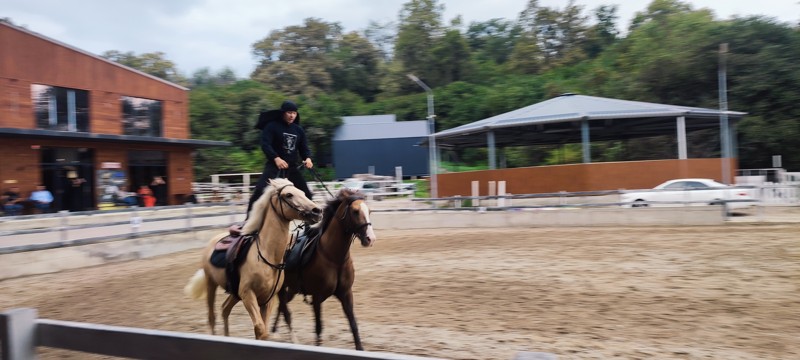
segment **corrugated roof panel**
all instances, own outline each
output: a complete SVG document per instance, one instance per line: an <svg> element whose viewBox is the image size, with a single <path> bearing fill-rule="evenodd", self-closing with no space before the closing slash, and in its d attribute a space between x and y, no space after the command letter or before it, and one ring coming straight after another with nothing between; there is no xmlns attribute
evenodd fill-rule
<svg viewBox="0 0 800 360"><path fill-rule="evenodd" d="M712 109L671 105L570 94L565 94L557 97L485 119L436 133L436 137L448 137L464 134L485 131L494 128L500 128L514 126L522 126L575 120L584 118L589 120L600 119L615 119L673 117L677 116L698 117L716 117L720 116L720 111ZM727 111L728 116L741 117L747 113Z"/></svg>
<svg viewBox="0 0 800 360"><path fill-rule="evenodd" d="M374 139L407 138L427 137L429 134L427 120L418 120L416 121L386 122L380 123L356 124L344 124L337 128L333 141L339 141Z"/></svg>
<svg viewBox="0 0 800 360"><path fill-rule="evenodd" d="M364 124L387 123L391 123L396 122L396 114L387 114L385 115L376 115L354 116L346 116L342 117L343 124Z"/></svg>

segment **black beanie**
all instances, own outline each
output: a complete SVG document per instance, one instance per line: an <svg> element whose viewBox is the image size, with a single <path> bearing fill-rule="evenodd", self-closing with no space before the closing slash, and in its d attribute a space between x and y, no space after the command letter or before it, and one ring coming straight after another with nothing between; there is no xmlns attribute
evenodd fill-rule
<svg viewBox="0 0 800 360"><path fill-rule="evenodd" d="M282 103L280 110L284 112L291 111L295 111L295 112L299 111L297 106L294 102L287 100Z"/></svg>

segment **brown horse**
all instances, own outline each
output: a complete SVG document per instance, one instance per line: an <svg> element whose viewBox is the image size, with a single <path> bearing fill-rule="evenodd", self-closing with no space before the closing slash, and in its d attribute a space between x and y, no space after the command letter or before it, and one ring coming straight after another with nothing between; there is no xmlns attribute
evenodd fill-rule
<svg viewBox="0 0 800 360"><path fill-rule="evenodd" d="M254 245L248 249L245 259L239 268L240 281L237 293L229 295L222 305L222 315L224 322L224 335L229 336L229 327L228 318L234 305L242 301L252 320L256 339L266 340L268 336L267 326L276 292L282 285L282 262L290 237L290 225L293 220L300 220L315 223L321 219L322 210L289 181L285 179L273 179L263 194L253 205L247 221L242 229L242 234L251 234L255 236ZM214 304L217 287L226 287L226 269L216 267L211 264L210 259L216 243L229 234L223 233L211 239L203 252L200 269L185 287L185 293L196 299L207 297L208 313L208 321L211 333L215 335L215 321Z"/></svg>
<svg viewBox="0 0 800 360"><path fill-rule="evenodd" d="M291 314L288 308L288 304L296 294L311 295L316 327L316 344L320 346L322 329L321 314L321 304L332 295L339 300L349 323L356 349L363 350L357 325L353 310L353 296L352 287L355 277L353 262L349 252L354 237L358 237L363 247L372 246L376 238L370 219L370 211L362 194L343 188L336 197L327 203L320 224L311 228L308 234L310 238L319 236L317 245L314 249L315 253L309 262L299 269L287 270L284 286L279 293L279 305L272 331L276 331L281 312L289 329L293 342L297 342L291 326Z"/></svg>

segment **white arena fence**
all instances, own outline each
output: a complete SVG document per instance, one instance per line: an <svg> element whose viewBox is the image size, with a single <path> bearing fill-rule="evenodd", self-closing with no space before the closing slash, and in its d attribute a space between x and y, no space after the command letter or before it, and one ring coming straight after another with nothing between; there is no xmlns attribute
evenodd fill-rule
<svg viewBox="0 0 800 360"><path fill-rule="evenodd" d="M37 359L36 347L46 347L95 354L136 359L170 360L179 359L222 359L229 358L314 360L318 359L345 360L377 359L420 360L432 358L380 352L357 351L353 350L293 344L209 335L105 325L44 319L38 319L36 309L13 309L0 314L0 346L2 346L2 360L26 360Z"/></svg>
<svg viewBox="0 0 800 360"><path fill-rule="evenodd" d="M199 203L208 203L238 201L248 201L251 194L254 188L254 183L224 182L192 182L192 190ZM376 191L364 192L368 200L379 200L384 198L401 197L414 197L414 190L405 190L397 186L397 182L393 180L377 180L369 182L379 183L379 187ZM308 185L314 196L314 200L330 198L329 190L333 195L343 187L344 182L332 181L321 183L317 181L309 181Z"/></svg>

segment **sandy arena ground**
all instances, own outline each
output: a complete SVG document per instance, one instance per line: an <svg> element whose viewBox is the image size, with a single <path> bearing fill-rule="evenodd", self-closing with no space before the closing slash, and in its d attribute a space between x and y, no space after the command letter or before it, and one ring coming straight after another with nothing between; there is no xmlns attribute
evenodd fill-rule
<svg viewBox="0 0 800 360"><path fill-rule="evenodd" d="M765 224L761 223L706 227L470 229L379 232L375 248L353 248L357 274L355 293L357 316L365 349L455 359L510 359L519 351L553 352L560 359L798 359L800 350L800 224ZM207 334L205 302L186 299L181 290L197 267L199 251L189 251L157 258L0 281L0 310L26 306L38 309L40 318L46 318ZM338 302L332 298L324 304L324 346L352 348L352 338ZM296 332L301 343L313 344L313 317L310 307L297 299L292 303ZM252 326L244 308L238 304L231 317L233 336L253 338ZM50 349L40 350L43 359L82 359L103 357ZM285 326L269 340L288 341Z"/></svg>

